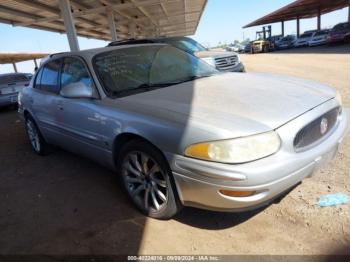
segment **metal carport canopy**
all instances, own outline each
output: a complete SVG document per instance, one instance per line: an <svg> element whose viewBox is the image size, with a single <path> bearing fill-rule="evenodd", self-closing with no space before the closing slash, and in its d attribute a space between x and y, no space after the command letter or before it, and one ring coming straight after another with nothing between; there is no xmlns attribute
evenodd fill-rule
<svg viewBox="0 0 350 262"><path fill-rule="evenodd" d="M33 60L34 62L35 67L37 68L38 66L36 59L39 59L47 56L49 54L43 53L0 53L0 64L12 64L15 72L19 71L17 69L16 63L24 61Z"/></svg>
<svg viewBox="0 0 350 262"><path fill-rule="evenodd" d="M22 26L62 33L67 33L68 39L72 50L78 50L79 46L77 40L77 35L80 36L110 41L111 40L133 38L141 38L161 36L179 36L192 35L196 32L199 22L207 3L207 0L44 0L2 0L0 3L0 22L10 24L14 26Z"/></svg>
<svg viewBox="0 0 350 262"><path fill-rule="evenodd" d="M43 53L0 53L0 64L4 64L15 63L29 60L33 60L42 58L47 56L49 54Z"/></svg>
<svg viewBox="0 0 350 262"><path fill-rule="evenodd" d="M245 28L272 23L288 21L291 20L317 17L317 16L350 6L350 0L298 0L286 6L281 8L276 11L269 14L243 27ZM349 20L350 18L350 11L349 13Z"/></svg>

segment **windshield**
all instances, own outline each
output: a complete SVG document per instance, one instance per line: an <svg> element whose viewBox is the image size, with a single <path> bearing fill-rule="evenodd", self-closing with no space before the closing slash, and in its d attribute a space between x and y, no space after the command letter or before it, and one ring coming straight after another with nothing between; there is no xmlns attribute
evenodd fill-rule
<svg viewBox="0 0 350 262"><path fill-rule="evenodd" d="M188 81L217 74L217 70L201 60L189 54L171 46L165 45L150 45L143 46L124 48L102 53L95 56L93 60L93 65L102 85L109 96L116 97L121 97L136 93L148 91L155 89L177 84Z"/></svg>
<svg viewBox="0 0 350 262"><path fill-rule="evenodd" d="M311 37L313 33L305 33L301 35L300 38L306 38Z"/></svg>
<svg viewBox="0 0 350 262"><path fill-rule="evenodd" d="M194 40L189 38L181 38L175 39L169 38L165 38L161 40L160 41L160 42L169 44L186 52L193 54L197 52L206 51L208 50L200 44Z"/></svg>
<svg viewBox="0 0 350 262"><path fill-rule="evenodd" d="M328 30L326 31L327 30L323 31L320 31L315 34L315 36L320 36L328 34Z"/></svg>
<svg viewBox="0 0 350 262"><path fill-rule="evenodd" d="M348 28L349 26L350 28L350 24L348 23L342 23L337 25L331 30L334 31L340 31Z"/></svg>

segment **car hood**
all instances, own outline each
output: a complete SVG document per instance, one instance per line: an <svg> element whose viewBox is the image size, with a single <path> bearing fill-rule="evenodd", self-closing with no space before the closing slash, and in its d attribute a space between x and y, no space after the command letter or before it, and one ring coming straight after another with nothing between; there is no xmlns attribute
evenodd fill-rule
<svg viewBox="0 0 350 262"><path fill-rule="evenodd" d="M243 136L275 129L319 105L335 97L335 92L332 88L310 81L283 76L251 73L242 74L230 73L226 73L181 84L114 100L117 104L131 111L135 111L148 117L161 118L174 122L179 122L183 125L195 124L203 129L207 129L213 132L218 129L230 131L230 136Z"/></svg>
<svg viewBox="0 0 350 262"><path fill-rule="evenodd" d="M211 57L216 58L227 57L235 55L237 55L238 54L234 52L218 51L201 51L199 52L195 52L194 55L199 58L204 58Z"/></svg>

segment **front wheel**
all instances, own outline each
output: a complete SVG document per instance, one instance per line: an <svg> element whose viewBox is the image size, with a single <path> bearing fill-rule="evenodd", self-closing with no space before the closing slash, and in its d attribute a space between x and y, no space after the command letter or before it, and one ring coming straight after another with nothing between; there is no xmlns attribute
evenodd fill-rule
<svg viewBox="0 0 350 262"><path fill-rule="evenodd" d="M25 126L26 132L30 142L33 151L39 155L46 155L47 153L47 148L48 146L41 134L36 124L32 118L30 117L26 117L25 122Z"/></svg>
<svg viewBox="0 0 350 262"><path fill-rule="evenodd" d="M118 161L118 171L120 170L124 186L128 194L138 209L148 216L159 219L169 219L177 213L181 207L176 194L175 184L173 180L171 172L165 159L159 151L148 143L140 140L136 140L125 145L121 151Z"/></svg>

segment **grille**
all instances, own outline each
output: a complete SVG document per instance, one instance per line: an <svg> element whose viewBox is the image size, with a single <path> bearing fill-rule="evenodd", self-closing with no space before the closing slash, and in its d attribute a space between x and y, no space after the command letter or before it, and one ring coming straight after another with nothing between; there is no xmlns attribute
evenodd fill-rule
<svg viewBox="0 0 350 262"><path fill-rule="evenodd" d="M216 66L216 68L219 70L228 70L232 68L233 67L238 64L238 57L236 56L231 56L227 57L217 58L215 60Z"/></svg>
<svg viewBox="0 0 350 262"><path fill-rule="evenodd" d="M299 131L296 136L294 140L294 147L299 150L313 145L319 141L329 133L337 123L338 116L341 109L338 107L326 113L320 117L310 123Z"/></svg>

